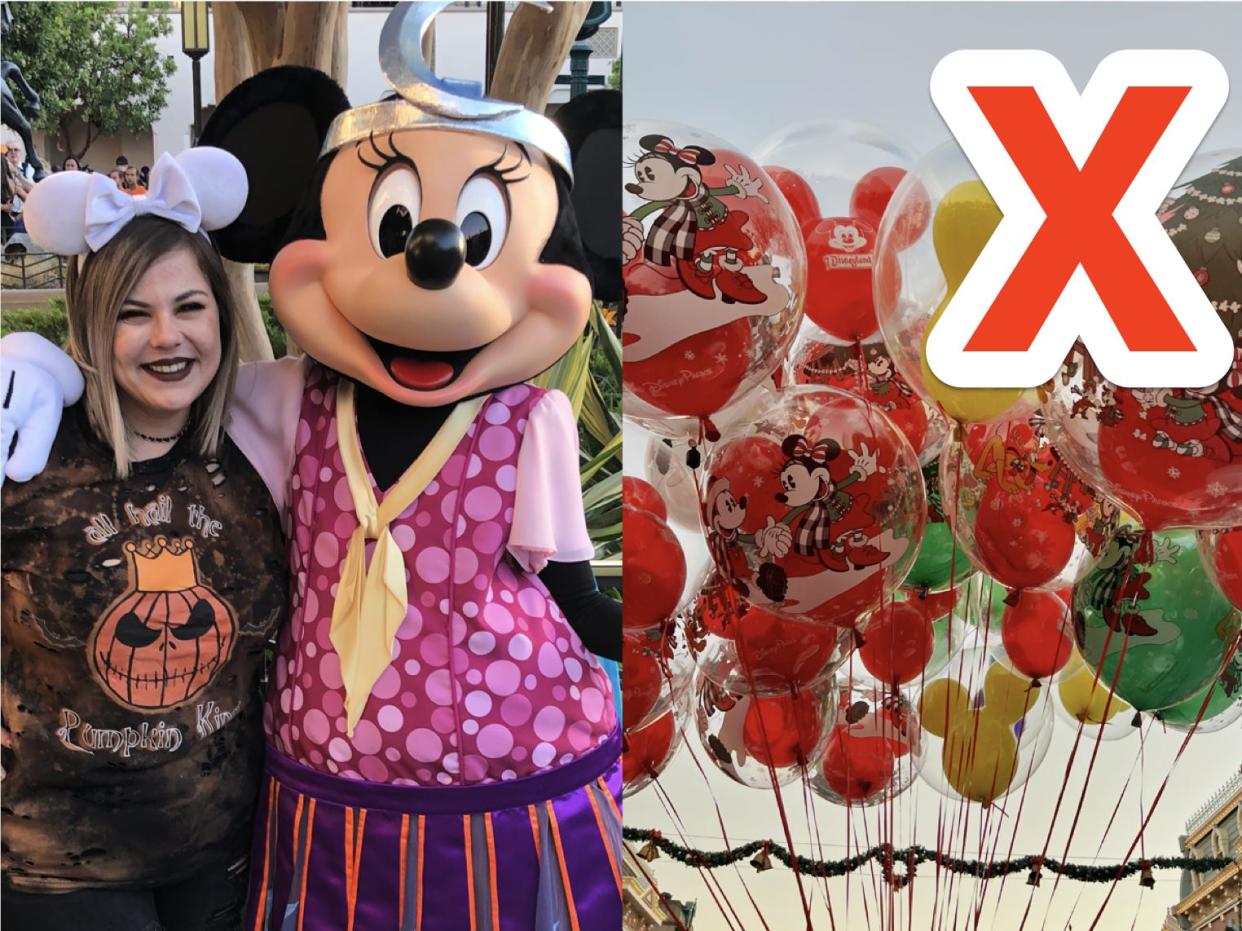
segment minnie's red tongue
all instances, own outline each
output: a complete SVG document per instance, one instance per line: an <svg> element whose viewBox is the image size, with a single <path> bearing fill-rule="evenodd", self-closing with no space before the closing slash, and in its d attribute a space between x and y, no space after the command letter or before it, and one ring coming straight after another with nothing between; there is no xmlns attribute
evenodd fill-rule
<svg viewBox="0 0 1242 931"><path fill-rule="evenodd" d="M442 360L423 360L399 355L391 361L389 368L395 380L405 387L415 390L433 390L448 384L454 377L454 369L449 363Z"/></svg>

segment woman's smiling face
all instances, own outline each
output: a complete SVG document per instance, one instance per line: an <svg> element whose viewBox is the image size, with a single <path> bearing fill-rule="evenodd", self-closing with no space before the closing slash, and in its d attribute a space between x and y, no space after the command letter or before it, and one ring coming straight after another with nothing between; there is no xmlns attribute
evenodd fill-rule
<svg viewBox="0 0 1242 931"><path fill-rule="evenodd" d="M122 304L115 326L113 344L113 370L125 419L151 425L175 421L203 394L220 368L221 350L219 309L210 286L190 250L179 249L162 257L152 264Z"/></svg>

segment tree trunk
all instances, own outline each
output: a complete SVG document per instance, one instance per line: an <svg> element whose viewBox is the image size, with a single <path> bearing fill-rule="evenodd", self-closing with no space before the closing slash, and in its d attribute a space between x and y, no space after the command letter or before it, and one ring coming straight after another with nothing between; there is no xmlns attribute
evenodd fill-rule
<svg viewBox="0 0 1242 931"><path fill-rule="evenodd" d="M590 5L586 0L553 3L551 12L524 3L514 12L504 36L491 89L491 97L517 102L537 112L543 111L556 77L565 61Z"/></svg>
<svg viewBox="0 0 1242 931"><path fill-rule="evenodd" d="M220 99L245 79L268 67L292 64L314 67L326 72L343 86L347 78L346 35L349 4L344 2L234 2L218 0L212 6L215 53L216 100ZM243 360L270 359L272 354L255 292L253 265L225 262L225 268L239 308L238 326Z"/></svg>

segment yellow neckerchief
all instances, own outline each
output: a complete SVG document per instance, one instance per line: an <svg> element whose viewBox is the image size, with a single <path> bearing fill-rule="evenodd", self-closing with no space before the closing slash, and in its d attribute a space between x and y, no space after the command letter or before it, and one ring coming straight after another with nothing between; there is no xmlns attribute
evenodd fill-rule
<svg viewBox="0 0 1242 931"><path fill-rule="evenodd" d="M389 532L389 523L409 507L445 464L489 396L459 402L430 442L378 505L363 459L356 426L353 382L343 378L337 385L337 423L339 447L359 526L351 535L333 610L330 640L339 657L344 690L348 733L351 737L376 681L391 663L393 640L407 612L406 570L403 555ZM369 570L366 566L365 541L377 540Z"/></svg>

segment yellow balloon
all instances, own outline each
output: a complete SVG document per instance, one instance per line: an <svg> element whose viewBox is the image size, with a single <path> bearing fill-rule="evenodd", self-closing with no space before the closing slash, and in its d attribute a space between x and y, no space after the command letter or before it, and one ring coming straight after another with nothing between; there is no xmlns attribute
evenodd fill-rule
<svg viewBox="0 0 1242 931"><path fill-rule="evenodd" d="M933 374L926 362L926 343L929 335L1000 221L1002 214L981 181L966 181L953 187L938 204L933 221L933 245L947 285L947 294L933 314L923 337L922 352L922 370L926 390L953 420L968 423L986 422L998 417L1015 404L1025 389L1015 388L994 389L958 388L947 385Z"/></svg>
<svg viewBox="0 0 1242 931"><path fill-rule="evenodd" d="M1075 719L1085 724L1100 725L1112 719L1118 714L1133 711L1132 706L1115 694L1110 699L1108 685L1104 682L1097 682L1093 671L1080 661L1077 668L1068 675L1063 675L1058 684L1059 697L1065 710Z"/></svg>
<svg viewBox="0 0 1242 931"><path fill-rule="evenodd" d="M920 720L924 729L935 736L943 738L952 722L969 711L969 694L958 682L947 679L937 679L925 688L920 699L919 710Z"/></svg>
<svg viewBox="0 0 1242 931"><path fill-rule="evenodd" d="M1009 726L997 717L984 711L969 711L951 723L942 752L942 764L946 778L955 790L965 798L987 805L1007 791L1013 780L1017 766L1017 742Z"/></svg>
<svg viewBox="0 0 1242 931"><path fill-rule="evenodd" d="M995 663L987 669L984 684L985 705L983 709L987 715L1007 726L1015 723L1026 715L1027 711L1037 703L1041 693L1040 686L1029 679L1012 672L1000 663Z"/></svg>

